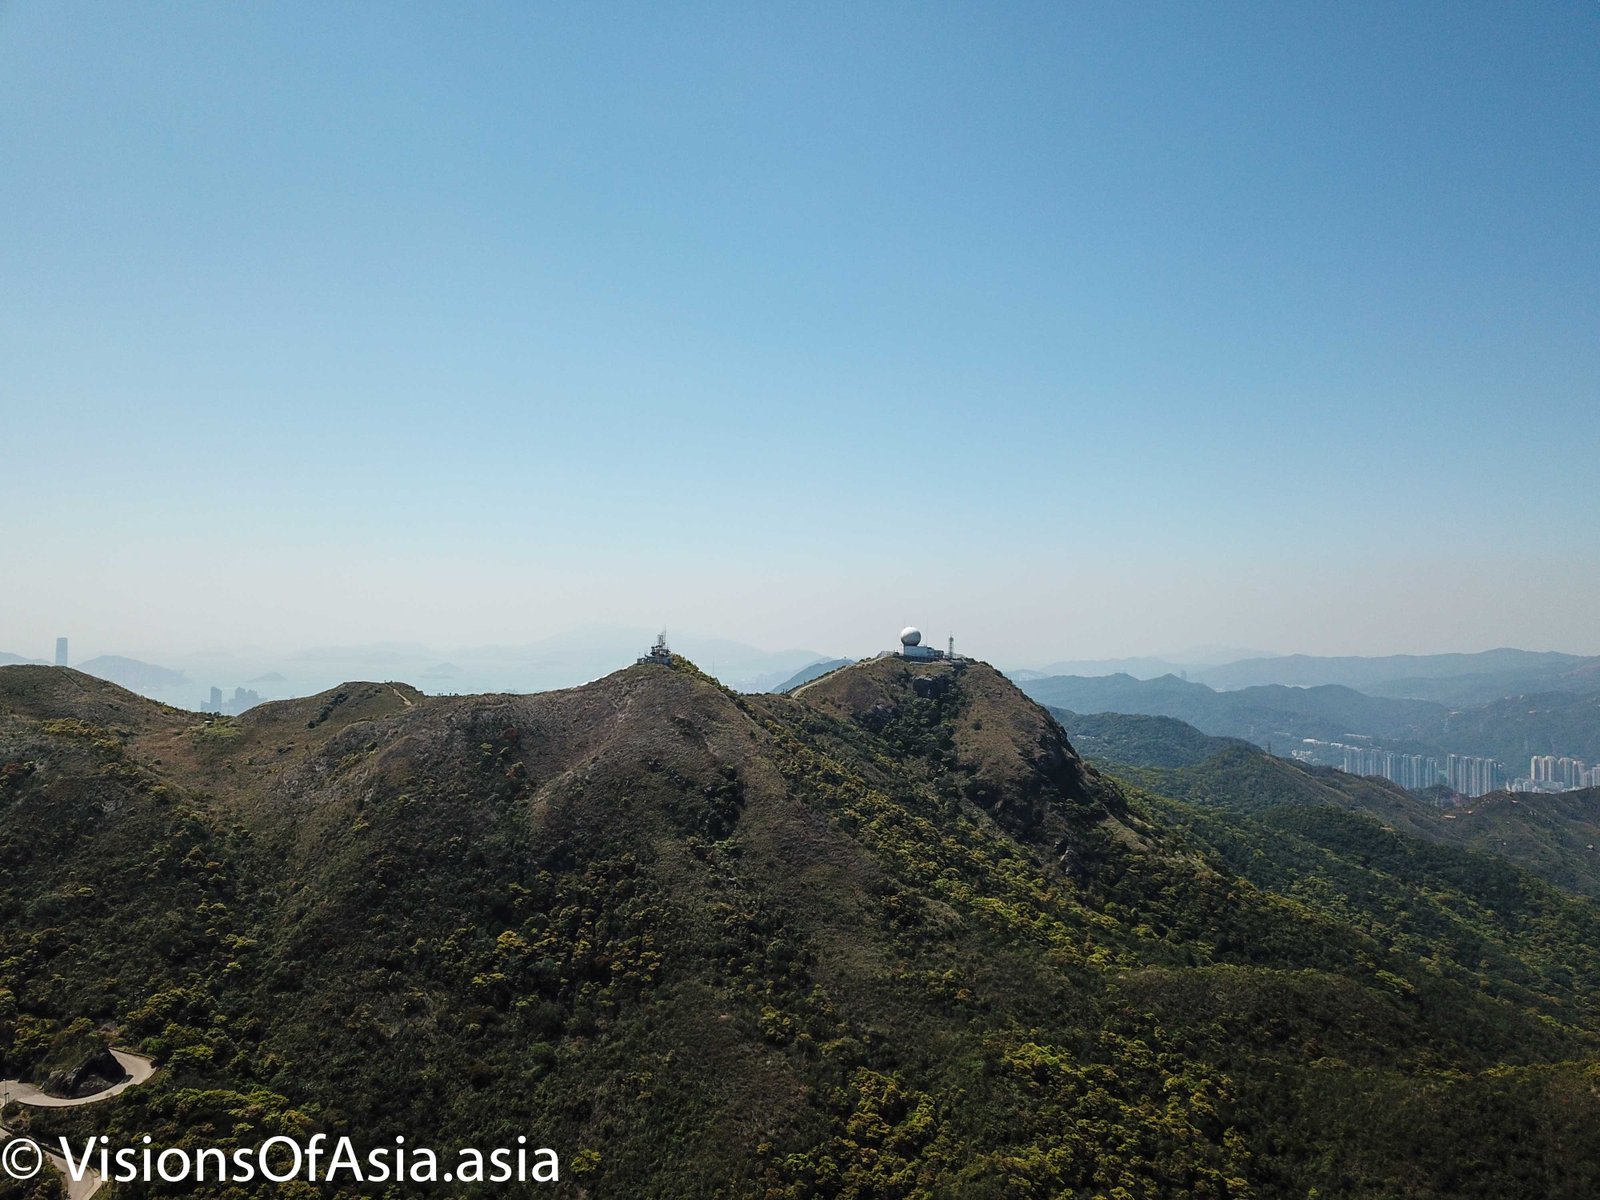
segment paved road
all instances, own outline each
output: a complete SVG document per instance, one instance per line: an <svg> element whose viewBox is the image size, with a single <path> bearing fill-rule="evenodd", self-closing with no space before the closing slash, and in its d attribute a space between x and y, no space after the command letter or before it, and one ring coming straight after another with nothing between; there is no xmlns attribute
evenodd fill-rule
<svg viewBox="0 0 1600 1200"><path fill-rule="evenodd" d="M48 1108L65 1108L97 1103L116 1096L129 1088L144 1083L154 1074L155 1066L151 1059L118 1050L110 1051L129 1077L108 1088L85 1097L64 1098L47 1095L35 1085L15 1080L0 1081L0 1093L8 1092L11 1100L33 1107Z"/></svg>
<svg viewBox="0 0 1600 1200"><path fill-rule="evenodd" d="M68 1108L98 1103L119 1095L129 1088L146 1082L155 1072L155 1064L149 1058L114 1049L112 1054L129 1077L101 1091L85 1097L65 1098L47 1095L35 1085L17 1080L0 1081L0 1096L31 1107L46 1108ZM81 1180L74 1181L69 1174L65 1158L46 1150L47 1156L62 1177L70 1200L89 1200L103 1185L103 1178L92 1168L88 1169ZM0 1133L10 1135L10 1131L0 1125Z"/></svg>

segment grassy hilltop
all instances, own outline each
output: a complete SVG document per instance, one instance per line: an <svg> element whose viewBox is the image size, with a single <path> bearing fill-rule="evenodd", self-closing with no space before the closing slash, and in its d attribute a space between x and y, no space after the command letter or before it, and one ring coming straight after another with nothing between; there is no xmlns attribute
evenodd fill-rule
<svg viewBox="0 0 1600 1200"><path fill-rule="evenodd" d="M360 683L223 719L169 709L70 670L0 668L0 1074L41 1078L97 1048L103 1026L165 1064L156 1080L103 1106L30 1117L35 1128L213 1145L322 1128L374 1144L400 1134L441 1147L512 1144L519 1133L562 1152L563 1192L598 1197L1022 1197L1589 1196L1600 1190L1600 909L1505 863L1409 838L1362 813L1313 805L1239 812L1159 793L1159 772L1127 786L1083 763L1053 718L985 664L877 660L842 668L787 695L735 696L687 664L631 667L580 689L526 696L427 697L401 684ZM272 1185L189 1196L291 1195Z"/></svg>

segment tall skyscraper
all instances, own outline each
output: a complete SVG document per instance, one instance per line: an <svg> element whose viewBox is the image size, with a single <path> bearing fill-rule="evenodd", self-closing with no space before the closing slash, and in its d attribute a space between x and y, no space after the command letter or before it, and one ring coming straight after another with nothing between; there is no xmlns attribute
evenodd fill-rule
<svg viewBox="0 0 1600 1200"><path fill-rule="evenodd" d="M64 667L68 666L68 637L59 637L56 639L55 660L56 667Z"/></svg>

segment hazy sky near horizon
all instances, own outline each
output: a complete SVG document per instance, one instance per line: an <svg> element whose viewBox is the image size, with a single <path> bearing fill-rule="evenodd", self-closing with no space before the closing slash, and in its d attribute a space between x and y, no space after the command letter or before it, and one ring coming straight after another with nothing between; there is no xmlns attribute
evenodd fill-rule
<svg viewBox="0 0 1600 1200"><path fill-rule="evenodd" d="M589 622L690 628L764 645L860 655L908 622L1009 663L1161 652L1212 642L1311 653L1435 652L1509 645L1600 654L1600 11L1593 3L820 5L51 4L0 0L0 650L45 657L60 633L81 653L403 640L446 646L527 641Z"/></svg>

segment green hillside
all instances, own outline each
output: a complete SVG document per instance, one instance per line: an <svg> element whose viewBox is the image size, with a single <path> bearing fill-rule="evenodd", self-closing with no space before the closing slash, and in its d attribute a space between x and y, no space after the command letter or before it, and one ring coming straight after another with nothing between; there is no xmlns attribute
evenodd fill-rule
<svg viewBox="0 0 1600 1200"><path fill-rule="evenodd" d="M1116 767L1121 776L1153 792L1200 807L1253 816L1284 806L1334 807L1367 814L1388 827L1429 841L1493 854L1569 890L1600 899L1600 789L1551 794L1498 792L1444 808L1381 779L1358 777L1328 768L1308 767L1247 748L1236 748L1177 769L1143 769L1129 765Z"/></svg>
<svg viewBox="0 0 1600 1200"><path fill-rule="evenodd" d="M1479 753L1490 754L1511 766L1519 775L1528 772L1530 755L1574 756L1592 764L1600 761L1600 690L1583 693L1559 692L1512 696L1481 706L1450 711L1434 738L1447 749L1465 753L1467 747L1484 747Z"/></svg>
<svg viewBox="0 0 1600 1200"><path fill-rule="evenodd" d="M1235 746L1195 764L1172 770L1120 768L1121 776L1159 794L1195 805L1251 815L1282 806L1328 806L1365 812L1408 834L1432 840L1441 836L1441 809L1381 778L1357 776L1331 768L1310 766L1267 754L1251 746Z"/></svg>
<svg viewBox="0 0 1600 1200"><path fill-rule="evenodd" d="M1048 711L1061 723L1079 752L1088 759L1118 765L1171 768L1197 765L1226 750L1251 746L1240 739L1208 736L1183 721L1170 717L1108 712L1085 714L1048 706Z"/></svg>
<svg viewBox="0 0 1600 1200"><path fill-rule="evenodd" d="M1455 841L1496 854L1526 866L1563 887L1600 899L1600 788L1547 795L1496 793L1470 801L1442 817Z"/></svg>
<svg viewBox="0 0 1600 1200"><path fill-rule="evenodd" d="M39 1078L111 1034L163 1062L152 1083L92 1109L6 1113L7 1124L190 1144L252 1143L278 1131L335 1130L374 1143L402 1134L442 1147L529 1141L561 1151L565 1194L601 1197L1209 1197L1593 1195L1600 1184L1600 1096L1600 913L1501 860L1428 844L1326 806L1268 805L1246 815L1121 784L1082 761L1051 716L986 665L882 659L836 671L787 695L735 696L687 664L632 667L580 689L527 696L426 697L400 684L362 683L220 719L167 709L70 670L0 668L0 1074ZM200 1187L181 1194L231 1200L292 1190ZM457 1195L534 1194L468 1184Z"/></svg>

